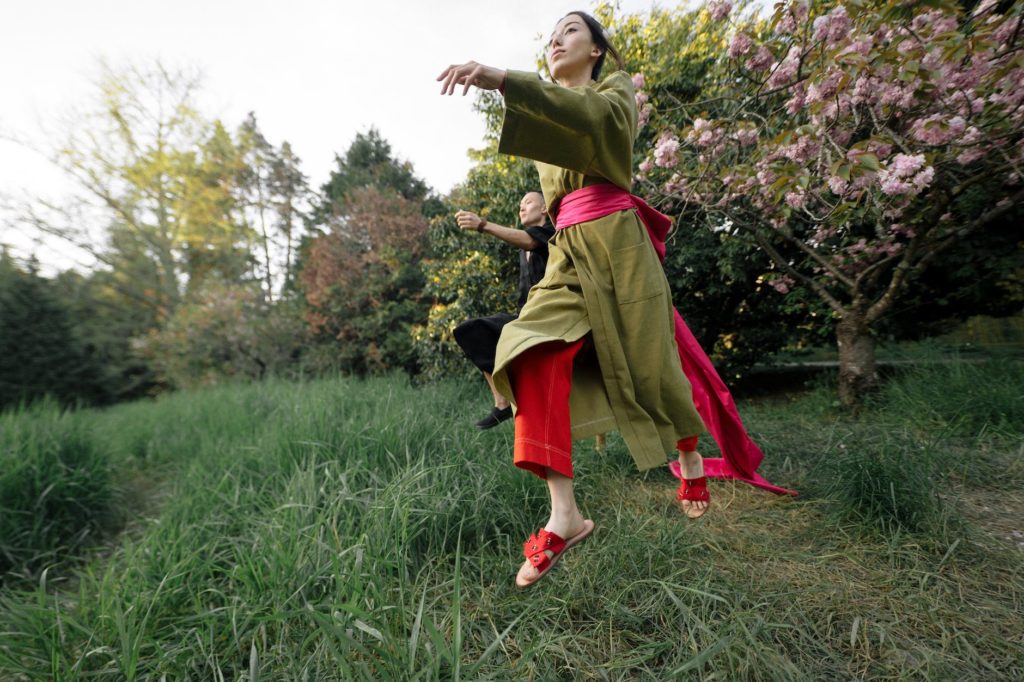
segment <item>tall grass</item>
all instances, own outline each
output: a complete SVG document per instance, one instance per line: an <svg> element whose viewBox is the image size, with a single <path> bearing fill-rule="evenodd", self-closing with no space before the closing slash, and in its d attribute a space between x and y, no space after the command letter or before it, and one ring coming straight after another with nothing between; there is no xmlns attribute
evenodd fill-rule
<svg viewBox="0 0 1024 682"><path fill-rule="evenodd" d="M464 679L781 679L879 677L1014 679L1024 673L1018 610L1024 591L1019 552L986 531L985 520L968 509L974 490L989 490L983 467L947 464L935 445L932 387L950 374L899 377L858 422L834 415L826 390L792 402L742 406L767 455L765 474L804 493L796 500L773 497L738 484L712 484L713 510L699 522L687 522L673 504L674 483L665 471L637 474L619 438L610 437L605 455L578 443L577 486L581 505L598 530L538 586L522 593L511 586L523 539L547 518L543 484L510 466L511 429L478 432L470 424L486 406L482 384L412 387L400 379L275 382L173 395L155 402L46 418L73 420L80 436L108 459L107 476L138 514L105 556L35 572L34 582L12 579L0 594L0 679L231 679L235 680ZM942 447L1004 465L1020 459L1020 431L1012 417L996 429L988 416L970 428L941 433ZM975 393L975 411L1013 415L1008 396ZM1019 465L1004 475L1024 481ZM19 425L40 417L11 416Z"/></svg>
<svg viewBox="0 0 1024 682"><path fill-rule="evenodd" d="M48 402L0 415L0 585L4 574L17 570L30 572L63 555L69 555L101 538L104 532L114 530L120 525L121 517L118 511L118 491L112 470L113 462L90 428L89 416L62 411L55 403Z"/></svg>

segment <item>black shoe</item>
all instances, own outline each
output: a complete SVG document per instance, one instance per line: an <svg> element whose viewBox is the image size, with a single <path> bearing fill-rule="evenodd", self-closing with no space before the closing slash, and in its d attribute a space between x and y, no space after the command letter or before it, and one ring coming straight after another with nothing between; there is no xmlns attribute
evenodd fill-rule
<svg viewBox="0 0 1024 682"><path fill-rule="evenodd" d="M512 417L512 409L511 406L501 409L494 407L489 415L475 424L477 428L484 430L492 428Z"/></svg>

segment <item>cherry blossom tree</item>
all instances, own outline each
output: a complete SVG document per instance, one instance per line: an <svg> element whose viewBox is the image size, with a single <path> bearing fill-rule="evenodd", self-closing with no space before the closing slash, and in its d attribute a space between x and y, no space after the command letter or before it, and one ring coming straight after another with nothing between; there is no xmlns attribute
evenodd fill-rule
<svg viewBox="0 0 1024 682"><path fill-rule="evenodd" d="M763 279L783 295L796 286L813 292L832 311L839 353L841 402L853 408L876 382L874 328L894 307L913 280L945 253L974 233L1005 220L1024 200L1024 140L1024 41L1021 3L981 2L969 12L951 1L848 0L824 5L791 0L777 4L771 17L735 16L729 2L708 3L709 21L731 22L729 37L697 103L680 102L652 111L639 78L641 116L655 128L655 144L639 168L640 192L677 211L695 211L716 228L749 234L774 263Z"/></svg>

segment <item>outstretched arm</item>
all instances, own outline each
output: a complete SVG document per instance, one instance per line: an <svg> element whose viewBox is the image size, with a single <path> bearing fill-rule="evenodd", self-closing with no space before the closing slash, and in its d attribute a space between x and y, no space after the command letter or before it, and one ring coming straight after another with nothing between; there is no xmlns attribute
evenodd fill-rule
<svg viewBox="0 0 1024 682"><path fill-rule="evenodd" d="M479 232L490 234L512 245L525 250L534 250L541 244L524 230L515 229L489 222L474 213L467 211L459 211L456 215L456 219L460 228L464 230L475 230Z"/></svg>
<svg viewBox="0 0 1024 682"><path fill-rule="evenodd" d="M505 111L499 145L499 152L528 158L588 175L603 177L627 190L631 185L631 157L637 119L634 88L628 74L618 71L593 87L567 88L541 80L535 73L511 71L507 75L504 95Z"/></svg>
<svg viewBox="0 0 1024 682"><path fill-rule="evenodd" d="M448 66L436 79L443 82L441 94L452 95L459 84L464 86L462 94L466 96L471 85L486 90L498 90L505 79L506 71L471 61L464 64Z"/></svg>

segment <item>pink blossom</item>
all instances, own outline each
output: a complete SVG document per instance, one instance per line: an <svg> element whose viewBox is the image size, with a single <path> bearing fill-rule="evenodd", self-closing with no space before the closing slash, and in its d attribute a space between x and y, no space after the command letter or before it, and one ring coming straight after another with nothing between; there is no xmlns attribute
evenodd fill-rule
<svg viewBox="0 0 1024 682"><path fill-rule="evenodd" d="M805 104L805 97L803 88L799 87L794 89L794 95L786 102L785 106L787 113L794 116L804 108Z"/></svg>
<svg viewBox="0 0 1024 682"><path fill-rule="evenodd" d="M648 159L644 159L639 165L638 169L641 173L646 175L652 171L654 167L653 163Z"/></svg>
<svg viewBox="0 0 1024 682"><path fill-rule="evenodd" d="M837 69L831 69L826 76L819 81L810 85L807 90L806 103L809 104L826 99L832 98L836 94L839 84L844 76L843 72Z"/></svg>
<svg viewBox="0 0 1024 682"><path fill-rule="evenodd" d="M755 54L746 63L746 67L753 71L764 71L770 67L774 60L774 56L768 48L764 46L760 46Z"/></svg>
<svg viewBox="0 0 1024 682"><path fill-rule="evenodd" d="M747 34L741 31L737 31L736 35L732 36L732 40L729 44L729 56L736 59L748 53L754 45L754 43Z"/></svg>
<svg viewBox="0 0 1024 682"><path fill-rule="evenodd" d="M958 21L955 16L940 12L935 12L939 15L934 21L931 26L933 35L939 35L952 32L958 30Z"/></svg>
<svg viewBox="0 0 1024 682"><path fill-rule="evenodd" d="M877 96L878 86L877 80L866 75L861 75L856 80L851 94L853 104L857 104L872 103Z"/></svg>
<svg viewBox="0 0 1024 682"><path fill-rule="evenodd" d="M732 10L732 4L727 0L711 0L708 4L708 10L713 21L720 21L726 18Z"/></svg>
<svg viewBox="0 0 1024 682"><path fill-rule="evenodd" d="M826 40L829 45L834 45L845 38L853 26L844 6L839 5L826 15L816 18L813 24L814 32L813 36L814 40Z"/></svg>
<svg viewBox="0 0 1024 682"><path fill-rule="evenodd" d="M777 178L776 174L769 169L760 169L756 175L758 181L763 187L767 187L773 184Z"/></svg>
<svg viewBox="0 0 1024 682"><path fill-rule="evenodd" d="M961 116L954 116L947 122L949 133L953 138L960 136L966 130L966 122Z"/></svg>
<svg viewBox="0 0 1024 682"><path fill-rule="evenodd" d="M716 130L712 122L701 118L694 119L692 130L687 135L687 141L699 147L709 147L715 145L721 138L721 130Z"/></svg>
<svg viewBox="0 0 1024 682"><path fill-rule="evenodd" d="M769 283L779 294L787 294L790 290L791 286L796 283L792 278L787 275L783 275L772 279Z"/></svg>
<svg viewBox="0 0 1024 682"><path fill-rule="evenodd" d="M799 64L800 52L798 46L793 46L785 59L780 63L775 66L773 71L767 82L768 87L775 88L785 85L793 81L797 74Z"/></svg>
<svg viewBox="0 0 1024 682"><path fill-rule="evenodd" d="M890 233L895 236L899 236L903 235L905 230L907 229L906 226L901 223L893 223L889 228Z"/></svg>
<svg viewBox="0 0 1024 682"><path fill-rule="evenodd" d="M798 137L794 143L785 147L781 150L786 157L798 164L804 164L817 156L821 147L820 143L812 137L808 135L804 135Z"/></svg>
<svg viewBox="0 0 1024 682"><path fill-rule="evenodd" d="M923 191L934 180L934 167L925 165L924 155L913 155L899 154L894 156L887 167L878 173L879 184L882 192L889 196L904 196L911 197Z"/></svg>
<svg viewBox="0 0 1024 682"><path fill-rule="evenodd" d="M644 104L638 108L638 126L641 127L645 126L648 122L651 114L653 110L650 104Z"/></svg>
<svg viewBox="0 0 1024 682"><path fill-rule="evenodd" d="M846 192L849 185L848 181L838 176L831 176L827 182L830 190L837 196L843 196Z"/></svg>
<svg viewBox="0 0 1024 682"><path fill-rule="evenodd" d="M632 76L632 81L634 88L638 90L643 88L645 85L645 76L641 73L637 73Z"/></svg>
<svg viewBox="0 0 1024 682"><path fill-rule="evenodd" d="M804 207L806 202L806 194L802 187L793 191L789 192L785 195L785 203L795 209L800 209Z"/></svg>
<svg viewBox="0 0 1024 682"><path fill-rule="evenodd" d="M868 151L872 152L881 160L886 158L891 154L893 147L891 144L886 143L875 140L871 140L867 146Z"/></svg>
<svg viewBox="0 0 1024 682"><path fill-rule="evenodd" d="M641 127L645 125L648 121L652 112L652 108L648 102L650 96L641 91L637 91L635 95L635 100L638 112L638 126Z"/></svg>
<svg viewBox="0 0 1024 682"><path fill-rule="evenodd" d="M931 71L937 71L942 64L943 57L941 48L934 47L926 54L922 61L922 65L927 69Z"/></svg>
<svg viewBox="0 0 1024 682"><path fill-rule="evenodd" d="M732 137L742 145L749 145L756 144L759 136L758 129L755 127L743 127L734 132Z"/></svg>
<svg viewBox="0 0 1024 682"><path fill-rule="evenodd" d="M956 116L947 119L940 114L934 114L924 119L920 119L913 124L911 134L918 141L931 145L941 145L946 144L958 137L964 132L967 123L962 116Z"/></svg>
<svg viewBox="0 0 1024 682"><path fill-rule="evenodd" d="M671 133L665 132L659 139L656 144L654 152L654 161L657 166L665 168L670 168L678 165L678 159L677 155L680 143L677 137Z"/></svg>
<svg viewBox="0 0 1024 682"><path fill-rule="evenodd" d="M844 148L850 141L854 131L843 128L834 128L830 134L832 141L837 145Z"/></svg>
<svg viewBox="0 0 1024 682"><path fill-rule="evenodd" d="M1003 23L993 32L993 40L1003 49L1017 30L1017 27L1022 18L1018 17L1007 17L1003 19Z"/></svg>
<svg viewBox="0 0 1024 682"><path fill-rule="evenodd" d="M925 159L923 155L915 155L897 154L892 160L890 167L891 171L900 177L906 177L915 173L923 166Z"/></svg>
<svg viewBox="0 0 1024 682"><path fill-rule="evenodd" d="M961 165L966 166L974 162L983 158L987 155L988 151L985 147L979 146L966 149L956 156L956 161Z"/></svg>
<svg viewBox="0 0 1024 682"><path fill-rule="evenodd" d="M840 53L840 55L849 54L859 54L862 56L867 57L870 53L873 46L873 40L871 36L867 36L857 40L855 40L849 43Z"/></svg>
<svg viewBox="0 0 1024 682"><path fill-rule="evenodd" d="M919 46L916 40L911 38L907 38L899 43L897 46L897 52L902 55L907 55Z"/></svg>
<svg viewBox="0 0 1024 682"><path fill-rule="evenodd" d="M898 196L908 194L911 189L911 185L907 183L895 176L891 175L887 175L880 180L880 186L883 193L890 196ZM880 173L880 176L884 174Z"/></svg>
<svg viewBox="0 0 1024 682"><path fill-rule="evenodd" d="M674 173L671 177L665 184L663 188L667 194L674 194L689 195L687 199L699 202L701 198L698 194L691 192L687 180L678 173Z"/></svg>
<svg viewBox="0 0 1024 682"><path fill-rule="evenodd" d="M927 166L914 176L912 180L914 186L918 193L922 191L934 180L934 167L930 166Z"/></svg>
<svg viewBox="0 0 1024 682"><path fill-rule="evenodd" d="M856 255L863 252L867 250L868 246L865 238L860 238L858 241L848 246L846 250L849 255Z"/></svg>
<svg viewBox="0 0 1024 682"><path fill-rule="evenodd" d="M851 184L854 191L863 190L871 186L874 182L877 176L875 172L871 172L855 176L853 179Z"/></svg>

